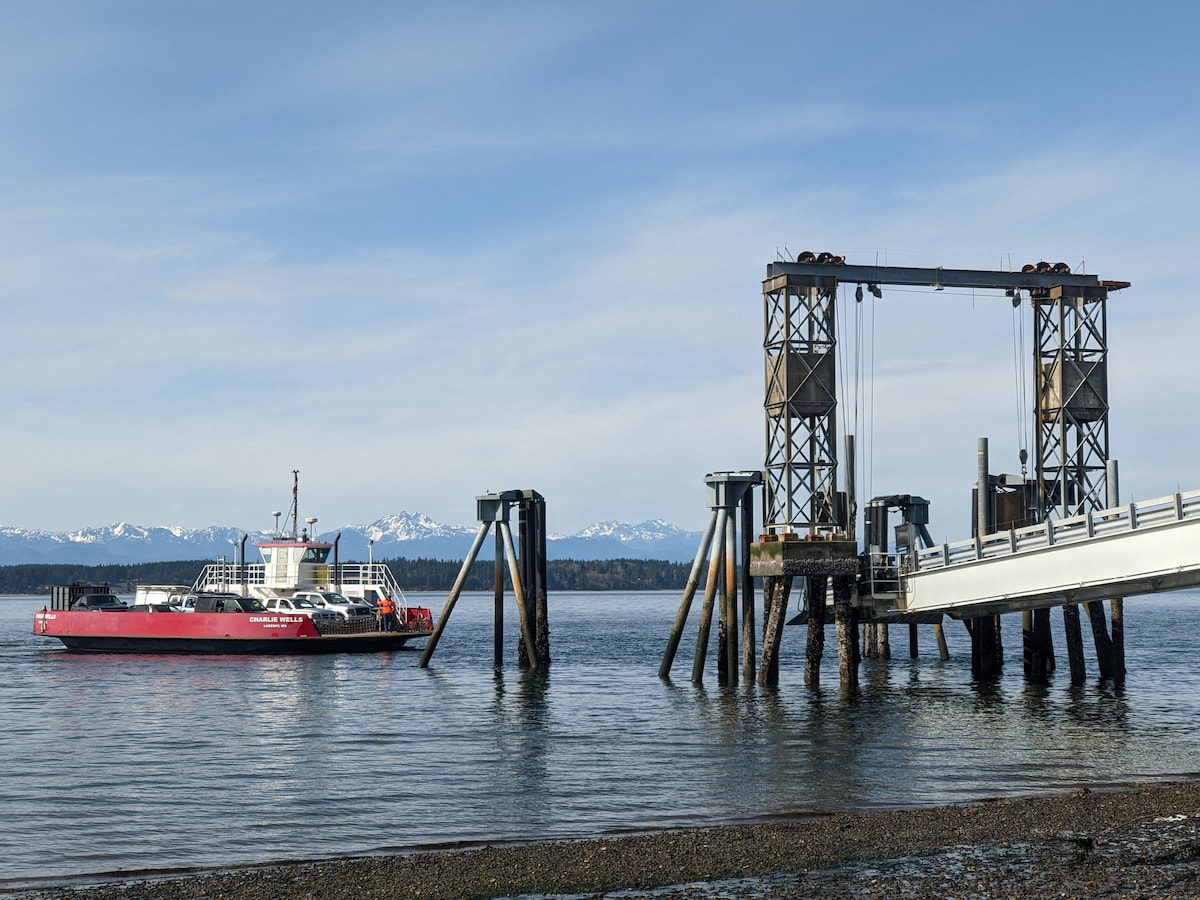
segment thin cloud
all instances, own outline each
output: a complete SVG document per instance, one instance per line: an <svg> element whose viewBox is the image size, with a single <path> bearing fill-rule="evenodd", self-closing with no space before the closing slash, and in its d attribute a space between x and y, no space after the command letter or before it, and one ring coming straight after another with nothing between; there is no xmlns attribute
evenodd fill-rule
<svg viewBox="0 0 1200 900"><path fill-rule="evenodd" d="M843 251L855 262L990 268L1050 258L1135 283L1109 303L1114 443L1137 492L1191 471L1185 342L1197 329L1186 273L1196 236L1195 116L1139 104L1135 134L1045 108L1045 91L1067 84L981 56L979 67L910 54L982 19L969 10L920 28L908 15L869 5L854 48L835 42L853 9L804 22L812 52L782 61L761 51L762 22L796 23L783 4L680 19L681 7L561 8L312 11L277 23L270 10L186 4L182 10L59 20L30 14L0 38L7 89L0 88L1 289L9 341L0 376L13 430L39 440L6 444L0 518L60 529L101 522L265 525L275 484L299 466L323 523L364 522L403 508L453 522L470 521L476 492L526 485L547 494L555 530L573 531L601 519L665 518L685 528L703 525L703 474L762 464L762 280L769 260L804 249ZM876 486L928 495L940 520L963 521L976 437L991 436L1001 460L1014 442L1012 305L1004 297L886 291L871 309L873 408L847 417L875 459ZM1117 78L1149 97L1166 88L1152 65L1101 73L1071 114L1101 109ZM844 309L842 367L853 367L852 307ZM997 24L995 48L1024 26Z"/></svg>

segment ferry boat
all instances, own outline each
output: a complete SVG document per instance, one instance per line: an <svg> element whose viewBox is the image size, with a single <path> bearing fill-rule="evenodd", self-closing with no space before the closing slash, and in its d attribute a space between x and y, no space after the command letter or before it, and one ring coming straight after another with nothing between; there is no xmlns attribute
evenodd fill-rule
<svg viewBox="0 0 1200 900"><path fill-rule="evenodd" d="M107 593L107 589L77 584L53 588L50 605L35 613L33 634L59 640L70 650L94 652L296 654L390 651L400 649L410 640L432 634L432 615L428 608L409 605L390 569L380 562L342 564L337 557L337 543L310 539L307 527L297 535L298 472L294 472L290 535L277 530L273 539L257 544L263 562L255 564L220 561L206 566L190 588L155 585L139 586L133 605L109 602L92 604L96 593ZM387 599L395 609L393 621L385 623L381 615L349 616L326 612L305 615L283 600L317 595L362 603L374 609Z"/></svg>

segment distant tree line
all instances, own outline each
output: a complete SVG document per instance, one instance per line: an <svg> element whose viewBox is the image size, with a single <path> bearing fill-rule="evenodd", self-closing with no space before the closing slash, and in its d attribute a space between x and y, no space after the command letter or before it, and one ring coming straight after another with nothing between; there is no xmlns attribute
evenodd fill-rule
<svg viewBox="0 0 1200 900"><path fill-rule="evenodd" d="M94 584L107 583L115 590L130 591L135 584L173 584L190 585L210 559L136 564L103 565L27 564L0 566L0 594L48 594L51 586L79 582ZM684 589L691 565L657 560L615 559L611 560L551 560L546 567L549 591L583 591ZM446 592L451 589L462 567L462 561L396 558L384 560L404 590ZM493 589L495 561L490 559L475 561L463 586L465 590L486 591Z"/></svg>
<svg viewBox="0 0 1200 900"><path fill-rule="evenodd" d="M547 590L586 591L684 589L691 565L658 560L616 559L612 560L550 560L547 565ZM399 559L386 560L403 589L417 591L449 591L461 570L462 562L419 558L415 560ZM490 558L474 562L463 588L474 591L493 590L495 561Z"/></svg>
<svg viewBox="0 0 1200 900"><path fill-rule="evenodd" d="M80 582L92 584L106 583L118 590L138 583L149 584L192 584L197 575L210 560L191 560L136 564L86 565L60 564L20 564L0 567L0 594L48 594L51 586Z"/></svg>

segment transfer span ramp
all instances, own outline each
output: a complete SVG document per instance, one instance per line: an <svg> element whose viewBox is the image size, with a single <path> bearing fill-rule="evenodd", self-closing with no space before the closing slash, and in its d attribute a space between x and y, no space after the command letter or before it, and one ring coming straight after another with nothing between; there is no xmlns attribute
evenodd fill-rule
<svg viewBox="0 0 1200 900"><path fill-rule="evenodd" d="M1200 490L1117 507L970 540L909 553L907 571L901 571L892 615L877 607L881 618L916 619L940 613L964 618L1200 586Z"/></svg>

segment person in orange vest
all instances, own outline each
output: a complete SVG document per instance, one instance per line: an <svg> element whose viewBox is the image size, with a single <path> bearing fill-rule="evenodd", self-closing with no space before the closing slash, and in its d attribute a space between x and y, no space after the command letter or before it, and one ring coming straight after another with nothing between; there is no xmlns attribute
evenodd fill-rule
<svg viewBox="0 0 1200 900"><path fill-rule="evenodd" d="M394 629L395 621L395 615L396 607L390 596L385 594L379 601L379 608L381 615L381 627L383 631L388 632Z"/></svg>

